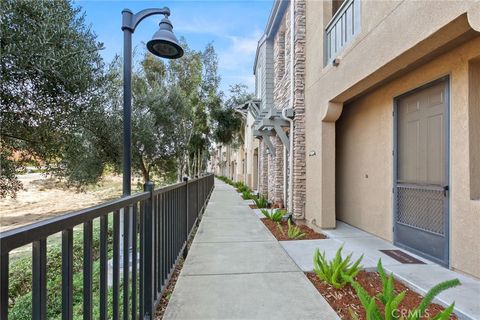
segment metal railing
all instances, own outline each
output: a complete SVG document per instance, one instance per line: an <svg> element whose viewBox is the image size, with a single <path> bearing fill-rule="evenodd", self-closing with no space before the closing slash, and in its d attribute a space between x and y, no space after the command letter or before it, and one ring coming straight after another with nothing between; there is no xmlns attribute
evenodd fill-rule
<svg viewBox="0 0 480 320"><path fill-rule="evenodd" d="M332 18L332 19L328 24L325 30L325 47L326 55L325 64L330 63L347 44L360 32L361 24L360 0L345 0Z"/></svg>
<svg viewBox="0 0 480 320"><path fill-rule="evenodd" d="M62 319L73 319L73 247L74 227L83 225L83 319L92 319L93 261L92 249L93 223L99 224L98 230L100 239L98 260L100 264L99 281L99 311L100 319L119 319L120 312L124 319L153 319L156 308L180 257L186 254L187 242L191 233L207 203L214 186L214 175L208 175L155 190L153 183L145 184L143 193L122 198L90 208L63 215L4 232L0 234L0 320L8 320L9 298L9 257L11 251L25 245L32 244L32 319L47 319L47 238L61 231L62 295ZM109 287L108 242L112 242L113 258L111 270L113 280L111 308L114 316L108 316L109 301L108 297ZM123 228L124 234L123 241L123 258L120 262L120 215L123 215ZM109 233L109 218L113 219L113 230ZM124 296L120 300L121 289Z"/></svg>

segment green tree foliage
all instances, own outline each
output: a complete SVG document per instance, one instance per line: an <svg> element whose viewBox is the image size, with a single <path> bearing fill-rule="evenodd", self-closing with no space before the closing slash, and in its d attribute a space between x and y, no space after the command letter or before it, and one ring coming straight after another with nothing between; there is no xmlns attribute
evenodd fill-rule
<svg viewBox="0 0 480 320"><path fill-rule="evenodd" d="M103 46L86 24L82 11L69 0L32 1L28 0L6 0L1 2L1 75L0 89L2 126L0 131L1 153L0 197L13 196L22 187L16 176L25 164L40 166L48 173L64 179L73 185L80 186L98 181L107 166L121 172L123 91L122 64L118 57L106 67L99 53ZM194 176L206 169L213 126L220 132L231 120L221 121L222 128L216 124L219 110L230 110L247 95L245 87L237 86L232 89L232 97L223 103L223 94L219 90L218 59L212 43L202 51L191 50L182 38L185 53L182 59L163 61L146 52L136 61L132 76L132 172L146 180L171 182L185 175ZM233 125L238 132L240 123Z"/></svg>
<svg viewBox="0 0 480 320"><path fill-rule="evenodd" d="M208 45L204 52L191 50L183 39L182 41L185 54L181 59L170 60L166 63L146 51L133 69L132 82L132 168L134 173L140 175L144 181L153 180L162 183L169 183L186 175L195 175L205 168L205 160L210 142L209 111L219 98L216 54L212 46ZM102 150L112 145L109 155L116 155L115 150L121 150L122 136L122 95L117 93L122 93L122 62L118 59L111 64L108 76L111 80L108 85L108 108L104 109L102 114L97 115L99 119L103 117L104 128L118 128L100 140L108 142ZM113 164L118 164L113 159L109 159ZM108 159L108 155L103 157Z"/></svg>
<svg viewBox="0 0 480 320"><path fill-rule="evenodd" d="M73 171L62 171L72 160L73 154L83 154L87 152L99 153L95 140L86 141L79 137L85 132L94 135L97 133L84 126L86 121L96 112L103 99L106 79L103 70L103 63L99 54L102 44L96 41L96 35L85 25L84 16L79 8L74 8L69 0L39 1L17 0L4 0L1 5L0 30L1 55L0 94L1 105L0 118L2 124L0 133L1 153L1 195L13 195L21 186L13 173L28 161L33 164L46 166L48 171L52 171L69 176ZM102 170L102 160L90 161L89 169L97 172ZM82 177L71 176L73 180L93 180ZM63 165L58 162L64 158ZM76 159L75 164L82 163Z"/></svg>
<svg viewBox="0 0 480 320"><path fill-rule="evenodd" d="M238 142L243 142L243 136L241 131L243 118L235 109L238 106L253 98L253 94L248 93L248 87L243 84L236 84L231 86L230 87L230 96L225 103L212 110L212 118L214 122L213 131L213 137L218 143L227 144Z"/></svg>
<svg viewBox="0 0 480 320"><path fill-rule="evenodd" d="M134 159L136 163L134 167L143 174L144 180L148 180L152 168L156 176L163 175L171 180L187 175L193 176L198 174L205 168L210 140L209 111L220 103L220 95L218 91L219 77L217 73L217 57L213 47L210 43L204 51L196 51L189 48L186 42L182 38L182 43L185 53L181 59L171 60L166 64L146 52L139 71L135 73L133 90L134 94L133 109L134 109L133 122L137 124L133 128Z"/></svg>

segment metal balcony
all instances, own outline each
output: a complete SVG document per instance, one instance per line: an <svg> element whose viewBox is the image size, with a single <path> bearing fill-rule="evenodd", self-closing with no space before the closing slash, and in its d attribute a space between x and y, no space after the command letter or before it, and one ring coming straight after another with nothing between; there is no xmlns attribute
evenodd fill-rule
<svg viewBox="0 0 480 320"><path fill-rule="evenodd" d="M332 19L328 24L325 31L325 58L326 56L325 64L327 65L333 61L343 49L361 30L361 0L345 0L341 6L332 18Z"/></svg>

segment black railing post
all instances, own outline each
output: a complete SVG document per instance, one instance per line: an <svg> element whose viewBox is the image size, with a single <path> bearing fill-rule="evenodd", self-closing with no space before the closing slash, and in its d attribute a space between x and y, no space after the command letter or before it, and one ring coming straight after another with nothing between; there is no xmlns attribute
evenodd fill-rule
<svg viewBox="0 0 480 320"><path fill-rule="evenodd" d="M196 197L197 207L196 214L197 222L198 224L198 220L200 212L201 211L199 205L199 191L200 185L200 181L197 177L196 184Z"/></svg>
<svg viewBox="0 0 480 320"><path fill-rule="evenodd" d="M69 228L62 231L62 319L73 319L73 228Z"/></svg>
<svg viewBox="0 0 480 320"><path fill-rule="evenodd" d="M47 252L47 242L45 237L43 239L33 242L32 253L32 315L34 320L43 320L47 319L46 313L47 281L46 274Z"/></svg>
<svg viewBox="0 0 480 320"><path fill-rule="evenodd" d="M153 274L153 265L154 261L153 244L153 199L154 182L149 181L144 184L144 191L150 192L150 197L145 201L144 224L144 235L143 239L144 243L144 257L143 269L144 278L143 285L144 311L144 315L140 318L147 319L153 319L154 299L153 283L154 279Z"/></svg>
<svg viewBox="0 0 480 320"><path fill-rule="evenodd" d="M9 252L4 253L2 252L0 256L0 320L8 319L9 292Z"/></svg>
<svg viewBox="0 0 480 320"><path fill-rule="evenodd" d="M185 183L185 200L184 198L185 204L184 202L185 210L185 217L186 215L185 224L185 247L183 253L183 258L185 259L188 253L188 249L189 227L189 211L188 192L188 177L184 177L183 180Z"/></svg>

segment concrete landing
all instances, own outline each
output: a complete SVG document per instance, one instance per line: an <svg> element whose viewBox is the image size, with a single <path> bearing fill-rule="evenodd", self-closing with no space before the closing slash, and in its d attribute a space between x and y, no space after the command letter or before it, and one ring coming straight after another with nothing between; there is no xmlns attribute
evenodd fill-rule
<svg viewBox="0 0 480 320"><path fill-rule="evenodd" d="M357 259L360 255L365 254L362 263L363 267L368 270L376 270L378 259L382 258L382 264L387 272L393 272L396 278L408 285L414 291L424 294L432 287L442 281L458 278L461 282L461 286L445 291L438 296L435 302L448 307L455 300L455 312L460 319L480 319L480 281L447 269L405 250L395 246L391 243L337 220L337 228L322 231L329 239L321 240L279 241L288 254L303 271L313 271L313 252L318 247L321 252L325 251L327 259L332 259L340 246L344 244L343 256L353 253L353 259ZM378 250L393 249L401 250L424 262L426 264L402 264Z"/></svg>
<svg viewBox="0 0 480 320"><path fill-rule="evenodd" d="M254 212L232 187L216 179L213 193L188 255L163 319L335 319L339 318L281 246L265 227Z"/></svg>

